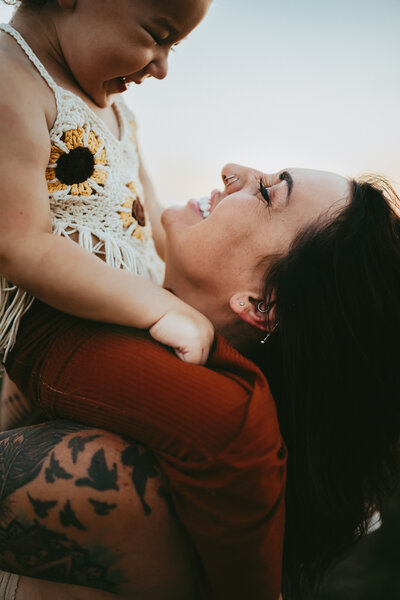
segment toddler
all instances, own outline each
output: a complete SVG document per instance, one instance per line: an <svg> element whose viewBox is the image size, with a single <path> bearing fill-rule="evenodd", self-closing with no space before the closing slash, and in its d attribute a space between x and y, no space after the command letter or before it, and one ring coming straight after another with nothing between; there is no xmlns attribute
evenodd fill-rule
<svg viewBox="0 0 400 600"><path fill-rule="evenodd" d="M0 291L0 353L6 358L16 338L20 318L29 308L35 297L60 310L83 318L148 329L155 339L174 348L178 356L189 362L204 363L213 339L213 326L203 315L160 287L163 269L155 251L149 217L153 225L155 243L162 256L161 211L149 181L139 161L134 117L117 95L126 90L129 83L141 83L148 75L161 79L166 76L168 54L204 17L211 0L176 0L169 2L138 0L104 0L97 2L95 12L91 0L27 1L17 11L10 25L2 25L0 69L2 73L0 271L2 275Z"/></svg>

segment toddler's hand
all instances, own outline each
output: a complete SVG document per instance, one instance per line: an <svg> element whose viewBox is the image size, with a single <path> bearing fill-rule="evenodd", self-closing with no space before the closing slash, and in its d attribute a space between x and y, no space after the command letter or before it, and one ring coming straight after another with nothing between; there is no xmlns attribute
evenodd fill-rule
<svg viewBox="0 0 400 600"><path fill-rule="evenodd" d="M211 322L200 312L187 305L182 307L175 308L170 310L153 325L149 330L152 337L158 341L173 348L178 357L183 361L196 364L205 364L207 360L214 337L214 328Z"/></svg>

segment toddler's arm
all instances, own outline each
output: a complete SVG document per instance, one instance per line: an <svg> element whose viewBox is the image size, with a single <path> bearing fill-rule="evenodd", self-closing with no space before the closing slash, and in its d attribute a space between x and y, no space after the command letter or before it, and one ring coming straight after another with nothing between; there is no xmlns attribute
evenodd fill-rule
<svg viewBox="0 0 400 600"><path fill-rule="evenodd" d="M165 236L165 232L161 223L161 215L164 209L164 207L159 203L151 180L143 163L140 151L139 152L140 167L139 172L140 179L143 185L144 191L145 206L149 214L150 218L155 246L158 253L161 258L164 258Z"/></svg>
<svg viewBox="0 0 400 600"><path fill-rule="evenodd" d="M190 362L205 363L213 339L213 327L206 317L167 291L139 276L112 267L68 239L52 235L52 227L45 173L50 153L50 144L44 102L40 102L43 91L38 92L36 80L17 63L13 69L0 61L0 75L3 83L0 95L0 200L0 273L13 283L48 304L62 311L84 318L146 329L162 322L163 326L150 331L157 340L172 346L180 357Z"/></svg>

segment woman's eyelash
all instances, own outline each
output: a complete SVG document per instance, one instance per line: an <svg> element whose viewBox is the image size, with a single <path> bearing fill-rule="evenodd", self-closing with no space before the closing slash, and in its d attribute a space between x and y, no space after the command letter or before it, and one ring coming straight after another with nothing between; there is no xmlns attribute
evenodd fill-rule
<svg viewBox="0 0 400 600"><path fill-rule="evenodd" d="M271 201L270 199L270 195L267 187L265 186L264 185L262 180L260 177L259 186L259 190L263 198L266 202L269 207Z"/></svg>

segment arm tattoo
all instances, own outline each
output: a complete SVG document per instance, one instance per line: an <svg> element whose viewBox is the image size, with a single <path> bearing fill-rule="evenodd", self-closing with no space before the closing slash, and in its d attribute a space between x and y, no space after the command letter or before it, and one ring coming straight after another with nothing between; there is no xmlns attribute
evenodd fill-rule
<svg viewBox="0 0 400 600"><path fill-rule="evenodd" d="M122 553L118 542L103 544L101 534L103 524L113 534L106 540L114 539L113 515L120 519L126 505L121 501L136 494L143 511L143 518L150 518L157 498L162 498L173 515L173 506L159 466L152 453L128 438L69 421L59 420L0 433L0 569L49 580L93 587L115 593L124 593L133 580L129 568L119 566ZM151 498L147 495L149 480L153 481ZM115 441L106 445L110 435Z"/></svg>
<svg viewBox="0 0 400 600"><path fill-rule="evenodd" d="M105 457L104 449L101 449L96 452L92 458L91 464L88 470L89 477L77 479L75 483L76 486L89 486L99 491L103 491L113 489L118 490L119 488L117 484L117 466L114 462L112 469L108 469Z"/></svg>

